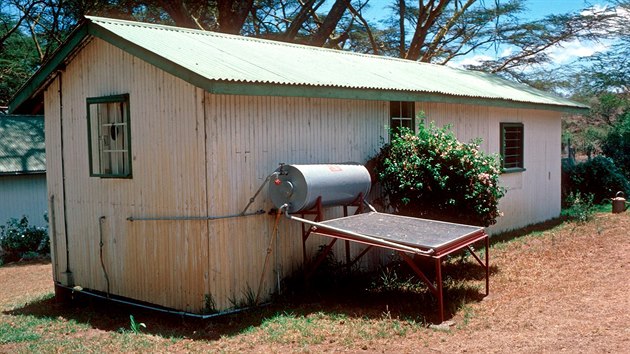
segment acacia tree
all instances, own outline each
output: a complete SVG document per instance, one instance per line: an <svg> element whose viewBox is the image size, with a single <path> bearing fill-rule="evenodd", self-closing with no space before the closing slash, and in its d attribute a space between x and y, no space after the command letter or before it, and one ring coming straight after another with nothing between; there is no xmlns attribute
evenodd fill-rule
<svg viewBox="0 0 630 354"><path fill-rule="evenodd" d="M14 30L20 26L6 14L0 12L0 21L3 33L7 33L13 31L10 35L4 37L0 43L0 106L4 105L21 84L27 80L39 62L36 49L31 38L20 31Z"/></svg>
<svg viewBox="0 0 630 354"><path fill-rule="evenodd" d="M164 0L3 0L3 7L11 8L12 17L10 22L5 22L0 35L0 45L18 32L31 38L41 64L61 42L73 26L86 14L158 23L272 39L403 58L413 60L443 64L476 50L508 45L513 48L512 54L484 63L474 69L507 73L519 79L519 69L534 62L542 62L548 59L545 53L547 49L564 41L598 35L597 27L604 21L604 13L587 17L577 14L551 16L536 22L521 22L519 16L523 10L523 1L514 0L390 0L387 10L392 15L377 23L365 19L362 12L371 5L369 0L186 0L175 2Z"/></svg>

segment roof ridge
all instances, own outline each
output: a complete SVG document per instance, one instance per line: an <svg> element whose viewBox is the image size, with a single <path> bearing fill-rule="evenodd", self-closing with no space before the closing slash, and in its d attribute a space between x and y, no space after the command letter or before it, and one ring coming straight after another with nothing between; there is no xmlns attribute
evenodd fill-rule
<svg viewBox="0 0 630 354"><path fill-rule="evenodd" d="M167 30L177 32L188 32L193 34L220 37L245 41L249 41L281 46L299 48L317 51L326 51L345 55L358 56L382 60L394 61L407 64L428 65L436 67L460 70L464 70L458 68L424 62L415 61L399 58L373 54L353 52L351 51L319 47L302 44L262 38L205 30L199 29L180 27L169 25L157 24L146 22L117 19L87 15L84 17L93 22L102 22L115 24L119 23L124 25L142 27L148 28L152 27L163 30Z"/></svg>

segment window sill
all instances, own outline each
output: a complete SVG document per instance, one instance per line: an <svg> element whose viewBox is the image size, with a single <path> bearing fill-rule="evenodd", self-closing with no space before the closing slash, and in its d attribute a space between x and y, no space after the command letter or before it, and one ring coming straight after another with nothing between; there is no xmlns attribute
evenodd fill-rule
<svg viewBox="0 0 630 354"><path fill-rule="evenodd" d="M524 168L520 168L514 168L502 169L501 174L506 174L522 172L526 171L526 169Z"/></svg>
<svg viewBox="0 0 630 354"><path fill-rule="evenodd" d="M90 177L97 177L103 179L132 179L132 175L130 174L123 175L119 175L99 174L90 174Z"/></svg>

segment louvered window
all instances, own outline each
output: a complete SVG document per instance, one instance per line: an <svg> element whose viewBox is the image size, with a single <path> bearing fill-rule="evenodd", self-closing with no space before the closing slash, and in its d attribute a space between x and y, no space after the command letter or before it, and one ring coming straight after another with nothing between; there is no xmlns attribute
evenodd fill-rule
<svg viewBox="0 0 630 354"><path fill-rule="evenodd" d="M514 171L519 171L524 169L524 127L522 123L500 123L501 137L501 153L503 169L507 172Z"/></svg>

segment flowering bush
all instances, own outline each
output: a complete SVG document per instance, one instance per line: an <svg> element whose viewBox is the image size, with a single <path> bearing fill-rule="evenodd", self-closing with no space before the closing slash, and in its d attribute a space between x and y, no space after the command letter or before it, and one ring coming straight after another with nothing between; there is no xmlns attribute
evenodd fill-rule
<svg viewBox="0 0 630 354"><path fill-rule="evenodd" d="M6 225L0 226L0 249L5 253L2 257L4 261L8 262L18 260L27 254L35 253L43 255L50 253L50 247L47 229L42 227L30 226L27 217L23 216L20 220L13 218L6 222Z"/></svg>
<svg viewBox="0 0 630 354"><path fill-rule="evenodd" d="M448 127L438 128L432 123L428 128L421 124L416 135L410 129L401 129L398 134L393 135L391 143L384 146L376 157L376 172L390 205L400 214L424 217L484 226L493 225L500 214L498 202L505 192L499 185L500 168L497 156L487 155L479 150L479 141L464 144L458 141Z"/></svg>

